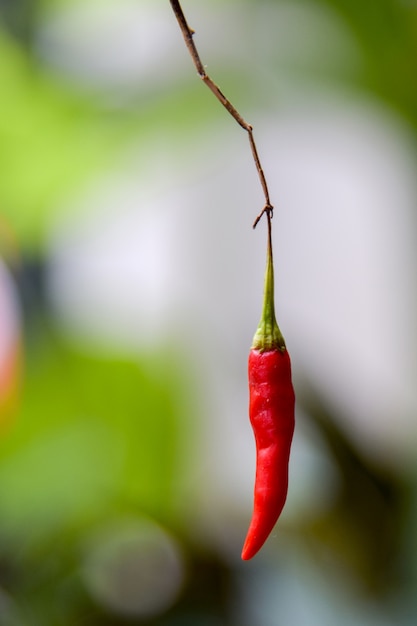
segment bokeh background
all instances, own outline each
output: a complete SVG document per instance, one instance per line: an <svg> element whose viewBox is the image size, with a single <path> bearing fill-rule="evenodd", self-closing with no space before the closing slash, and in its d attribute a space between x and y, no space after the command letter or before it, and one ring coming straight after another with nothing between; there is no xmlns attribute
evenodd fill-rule
<svg viewBox="0 0 417 626"><path fill-rule="evenodd" d="M260 554L247 564L239 559L251 512L255 463L254 444L247 413L246 357L261 310L266 237L265 224L250 228L264 202L245 134L197 78L168 0L0 0L0 623L5 626L118 626L125 623L158 626L323 626L410 626L417 623L417 354L415 269L417 265L417 3L413 0L184 0L183 6L207 71L253 127L275 207L274 234L278 318L292 356L297 400L297 417L287 505L277 527Z"/></svg>

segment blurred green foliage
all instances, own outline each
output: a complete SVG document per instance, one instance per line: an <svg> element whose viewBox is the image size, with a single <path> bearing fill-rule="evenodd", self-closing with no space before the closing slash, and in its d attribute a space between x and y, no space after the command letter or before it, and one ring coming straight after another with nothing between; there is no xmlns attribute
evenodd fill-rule
<svg viewBox="0 0 417 626"><path fill-rule="evenodd" d="M71 570L83 537L106 520L133 513L172 523L176 492L174 487L184 443L180 443L179 431L185 432L184 415L179 412L178 396L181 392L180 374L166 354L156 354L142 363L95 356L69 346L53 330L45 330L36 337L37 347L29 354L22 404L18 419L8 435L0 443L0 493L2 561L10 577L8 588L16 598L39 606L39 622L36 617L37 611L32 605L24 623L39 624L71 623L65 612L65 586L72 587ZM83 605L81 587L77 593L72 611L76 611L79 602ZM62 611L61 620L56 616Z"/></svg>
<svg viewBox="0 0 417 626"><path fill-rule="evenodd" d="M159 518L168 516L172 502L172 482L176 469L180 420L175 402L176 384L164 354L156 363L157 378L152 378L149 363L120 362L82 353L70 348L56 337L42 337L41 352L35 350L26 366L26 381L19 418L11 433L1 442L3 463L0 479L3 527L20 535L25 529L28 517L32 520L31 533L36 540L48 538L52 532L81 523L116 503L137 507Z"/></svg>
<svg viewBox="0 0 417 626"><path fill-rule="evenodd" d="M96 176L116 163L128 145L140 136L144 142L152 133L165 131L168 138L173 132L178 141L184 129L192 130L193 125L200 121L203 108L209 116L214 105L201 94L198 83L184 86L181 90L167 91L162 98L160 93L138 100L137 107L120 110L104 107L99 96L85 93L60 81L56 75L52 76L34 61L26 49L0 28L0 79L3 94L0 103L0 166L2 173L0 180L0 204L2 215L7 217L21 244L28 250L42 250L46 229L52 215L58 211L64 211L67 204Z"/></svg>
<svg viewBox="0 0 417 626"><path fill-rule="evenodd" d="M399 0L371 0L365 3L358 0L322 0L322 2L338 12L355 37L362 52L362 64L358 87L364 92L383 100L396 109L416 128L417 122L417 96L415 72L415 61L417 54L417 8L415 2L403 2Z"/></svg>

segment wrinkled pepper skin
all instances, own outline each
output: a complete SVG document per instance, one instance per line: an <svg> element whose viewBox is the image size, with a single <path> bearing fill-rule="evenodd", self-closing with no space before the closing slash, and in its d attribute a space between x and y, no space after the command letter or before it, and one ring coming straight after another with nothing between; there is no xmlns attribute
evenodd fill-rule
<svg viewBox="0 0 417 626"><path fill-rule="evenodd" d="M256 442L256 471L253 514L241 556L243 560L249 560L259 551L271 532L280 515L286 501L288 486L288 464L295 423L294 413L295 405L295 397L291 375L291 364L288 351L285 347L269 350L250 349L248 368L249 380L249 415Z"/></svg>

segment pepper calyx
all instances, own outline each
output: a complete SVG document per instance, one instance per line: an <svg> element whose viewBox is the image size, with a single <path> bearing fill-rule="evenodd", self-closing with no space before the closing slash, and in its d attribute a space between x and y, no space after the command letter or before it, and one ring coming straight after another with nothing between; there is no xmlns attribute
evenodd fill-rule
<svg viewBox="0 0 417 626"><path fill-rule="evenodd" d="M252 349L256 349L262 352L266 351L275 350L286 351L286 346L285 341L276 320L274 298L274 274L270 222L268 222L269 230L267 258L267 262L265 274L264 291L263 306L261 318L253 339L252 345Z"/></svg>

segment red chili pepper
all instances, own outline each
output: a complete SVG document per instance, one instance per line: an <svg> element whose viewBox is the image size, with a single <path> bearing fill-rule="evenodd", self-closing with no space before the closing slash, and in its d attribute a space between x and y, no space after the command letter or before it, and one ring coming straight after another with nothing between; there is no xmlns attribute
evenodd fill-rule
<svg viewBox="0 0 417 626"><path fill-rule="evenodd" d="M282 335L276 322L274 306L274 282L270 216L268 213L268 248L263 310L261 320L255 335L249 356L248 368L250 399L249 407L251 424L255 435L257 457L253 514L242 552L242 559L249 560L259 551L268 537L279 517L286 501L288 485L288 463L295 422L294 417L295 397L291 377L291 367L290 358Z"/></svg>

